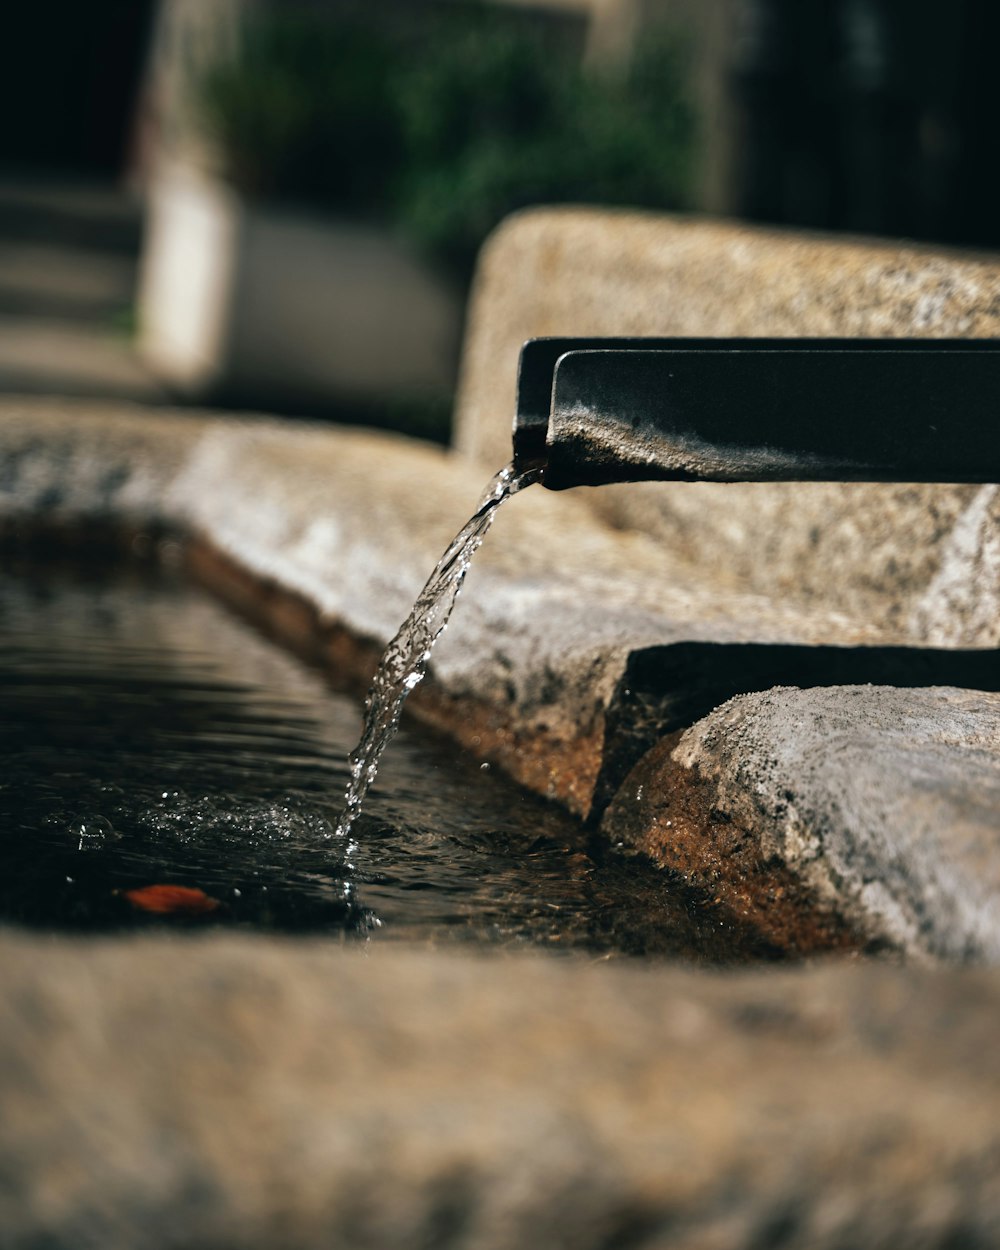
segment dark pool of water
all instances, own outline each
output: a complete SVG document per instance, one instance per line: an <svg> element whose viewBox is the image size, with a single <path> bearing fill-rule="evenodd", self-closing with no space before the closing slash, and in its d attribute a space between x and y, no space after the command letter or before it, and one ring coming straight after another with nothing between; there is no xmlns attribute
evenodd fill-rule
<svg viewBox="0 0 1000 1250"><path fill-rule="evenodd" d="M168 575L90 574L85 578L45 570L0 579L0 920L56 930L111 930L137 926L233 926L339 935L344 940L527 944L608 952L656 952L708 960L737 956L732 934L706 909L645 862L603 847L556 809L525 794L443 744L403 728L348 843L332 836L347 779L346 755L358 737L360 708L329 688L322 676L264 639L204 593ZM153 915L128 900L127 892L164 883L202 890L220 905L205 915Z"/></svg>

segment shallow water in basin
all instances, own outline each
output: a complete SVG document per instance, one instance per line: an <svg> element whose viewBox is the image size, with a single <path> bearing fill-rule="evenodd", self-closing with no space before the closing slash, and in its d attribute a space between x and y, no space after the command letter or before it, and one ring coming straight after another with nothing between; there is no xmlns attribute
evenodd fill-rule
<svg viewBox="0 0 1000 1250"><path fill-rule="evenodd" d="M387 758L379 781L347 841L333 835L361 713L356 703L332 691L320 674L273 645L210 598L178 579L109 573L82 578L46 571L0 579L0 920L63 930L232 925L270 930L323 932L354 941L472 942L633 953L656 952L708 961L738 955L719 921L645 862L600 846L573 821L463 757L451 746L404 729ZM219 905L202 914L154 914L128 898L129 892L164 883L202 891Z"/></svg>

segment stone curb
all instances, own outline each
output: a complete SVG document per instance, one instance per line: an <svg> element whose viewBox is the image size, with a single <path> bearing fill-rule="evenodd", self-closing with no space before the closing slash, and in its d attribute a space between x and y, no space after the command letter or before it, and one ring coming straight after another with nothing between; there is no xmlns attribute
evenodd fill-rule
<svg viewBox="0 0 1000 1250"><path fill-rule="evenodd" d="M994 1043L1000 987L996 972L922 973L876 964L713 976L660 967L586 966L574 960L492 959L375 952L367 959L322 944L251 939L51 941L1 937L4 992L0 998L0 1219L5 1247L71 1250L224 1245L230 1250L437 1247L720 1250L779 1245L791 1248L991 1246L1000 1235L1000 1053Z"/></svg>
<svg viewBox="0 0 1000 1250"><path fill-rule="evenodd" d="M935 959L1000 962L1000 863L996 851L1000 814L1000 695L945 688L913 691L871 686L800 690L777 689L732 700L693 726L676 745L663 743L648 754L619 791L603 823L608 836L635 845L726 901L730 910L787 948L837 948L853 938Z"/></svg>

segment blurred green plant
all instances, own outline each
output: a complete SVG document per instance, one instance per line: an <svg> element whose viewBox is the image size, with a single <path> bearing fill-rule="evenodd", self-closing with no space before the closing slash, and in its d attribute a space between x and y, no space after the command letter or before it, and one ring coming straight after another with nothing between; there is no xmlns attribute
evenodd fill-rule
<svg viewBox="0 0 1000 1250"><path fill-rule="evenodd" d="M202 121L218 148L225 173L245 194L390 221L433 258L467 279L482 240L506 214L531 204L578 202L669 209L687 204L694 149L694 117L686 96L681 49L675 38L648 37L630 64L618 70L585 71L573 49L485 7L457 14L416 38L390 40L373 27L301 14L274 14L246 23L237 55L214 64L200 83L198 100Z"/></svg>
<svg viewBox="0 0 1000 1250"><path fill-rule="evenodd" d="M669 209L687 204L694 149L694 117L686 98L679 44L663 36L647 41L627 67L587 72L573 57L520 33L483 23L440 40L433 56L419 62L400 78L399 89L407 155L397 202L397 214L411 236L431 254L468 273L481 243L492 228L508 213L535 203L592 203Z"/></svg>
<svg viewBox="0 0 1000 1250"><path fill-rule="evenodd" d="M395 100L387 89L396 71L394 51L375 30L352 23L323 21L302 13L262 17L244 24L236 54L213 65L199 83L197 104L200 118L219 155L225 175L246 195L371 216L386 212L391 200L391 186L403 157L401 128Z"/></svg>

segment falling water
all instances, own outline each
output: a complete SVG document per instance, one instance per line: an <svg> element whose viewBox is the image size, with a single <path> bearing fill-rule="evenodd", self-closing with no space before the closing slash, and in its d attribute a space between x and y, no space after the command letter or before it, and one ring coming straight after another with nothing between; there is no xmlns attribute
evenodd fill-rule
<svg viewBox="0 0 1000 1250"><path fill-rule="evenodd" d="M350 759L350 780L335 835L346 837L376 776L381 756L396 731L407 696L425 674L434 643L446 627L472 559L492 524L496 511L505 500L539 479L540 469L517 471L512 463L499 472L490 483L472 517L451 542L418 597L411 612L383 653L366 701L366 712L363 734Z"/></svg>

